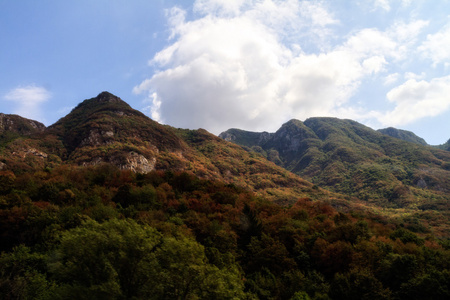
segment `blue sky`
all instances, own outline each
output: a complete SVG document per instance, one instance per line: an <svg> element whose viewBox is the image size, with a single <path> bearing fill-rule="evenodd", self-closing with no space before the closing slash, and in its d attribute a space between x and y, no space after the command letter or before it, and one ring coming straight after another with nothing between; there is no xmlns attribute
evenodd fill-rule
<svg viewBox="0 0 450 300"><path fill-rule="evenodd" d="M198 0L194 1L96 0L61 1L55 0L0 0L0 112L18 114L50 125L68 113L82 100L94 97L102 91L109 91L161 123L183 128L204 128L215 134L232 127L255 131L274 131L291 118L303 120L317 116L330 116L353 119L376 129L390 126L413 131L431 144L441 144L450 139L450 0L335 0L311 1L289 0Z"/></svg>

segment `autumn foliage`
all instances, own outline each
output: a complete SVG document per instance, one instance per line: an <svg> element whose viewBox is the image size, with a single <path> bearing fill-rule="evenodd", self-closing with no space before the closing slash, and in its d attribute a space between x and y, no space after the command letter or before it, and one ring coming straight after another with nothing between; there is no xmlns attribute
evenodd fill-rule
<svg viewBox="0 0 450 300"><path fill-rule="evenodd" d="M450 294L450 242L435 238L431 232L412 231L413 220L406 222L360 211L338 211L326 201L299 198L293 205L283 206L267 201L236 185L202 179L188 172L156 171L146 174L137 174L106 164L94 167L61 167L28 173L1 172L0 177L0 292L2 299L185 299L448 299Z"/></svg>

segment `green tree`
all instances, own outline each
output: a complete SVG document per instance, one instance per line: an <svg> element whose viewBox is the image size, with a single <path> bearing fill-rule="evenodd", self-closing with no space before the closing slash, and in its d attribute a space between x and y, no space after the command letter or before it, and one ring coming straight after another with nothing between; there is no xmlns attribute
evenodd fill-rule
<svg viewBox="0 0 450 300"><path fill-rule="evenodd" d="M335 276L330 289L330 295L332 299L361 300L365 299L369 300L376 299L390 299L391 295L388 289L383 288L383 286L368 269L354 269L345 274L337 273Z"/></svg>
<svg viewBox="0 0 450 300"><path fill-rule="evenodd" d="M150 288L151 293L155 299L240 299L244 297L243 288L243 283L238 269L235 264L231 264L221 269L214 265L208 263L203 246L192 240L187 238L177 239L170 237L165 239L163 244L155 253L157 261L156 271L158 275L156 279L158 283Z"/></svg>
<svg viewBox="0 0 450 300"><path fill-rule="evenodd" d="M46 256L38 253L31 253L29 248L21 245L14 248L12 252L8 253L3 253L0 257L0 299L52 299L55 286L54 282L48 281L45 273L46 267Z"/></svg>
<svg viewBox="0 0 450 300"><path fill-rule="evenodd" d="M233 264L221 269L209 263L206 258L203 246L192 240L184 237L177 238L165 237L151 227L138 224L134 221L113 219L101 224L91 220L84 223L79 227L69 230L62 235L60 246L51 267L61 284L59 291L59 298L66 299L191 299L206 298L225 299L240 298L244 296L243 285L238 268Z"/></svg>
<svg viewBox="0 0 450 300"><path fill-rule="evenodd" d="M406 283L402 285L399 293L402 299L420 300L427 299L439 300L442 299L450 299L450 271L447 270L441 271L434 270L428 273L418 276L412 279Z"/></svg>

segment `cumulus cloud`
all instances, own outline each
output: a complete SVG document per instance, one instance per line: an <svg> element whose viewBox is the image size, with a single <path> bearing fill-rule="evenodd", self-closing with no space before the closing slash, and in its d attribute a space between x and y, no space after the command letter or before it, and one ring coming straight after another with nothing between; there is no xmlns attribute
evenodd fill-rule
<svg viewBox="0 0 450 300"><path fill-rule="evenodd" d="M194 5L194 11L201 16L191 21L186 20L186 12L176 6L168 12L168 22L171 30L170 45L156 54L149 63L158 70L153 75L134 88L134 93L144 93L148 95L149 111L156 120L184 128L204 128L216 134L231 127L236 127L252 130L273 130L290 118L304 119L313 116L339 116L355 114L359 109L346 106L350 98L354 95L364 78L385 71L390 62L405 59L418 31L425 26L427 22L396 23L385 31L372 28L352 32L342 43L332 46L327 43L333 39L334 28L339 22L321 1L276 0L248 1L199 0Z"/></svg>
<svg viewBox="0 0 450 300"><path fill-rule="evenodd" d="M384 125L391 126L404 125L425 117L432 117L442 113L450 109L450 99L448 96L450 93L450 76L444 76L446 77L436 78L430 81L411 79L388 92L387 97L389 101L395 104L395 108L387 114L378 116L380 120Z"/></svg>
<svg viewBox="0 0 450 300"><path fill-rule="evenodd" d="M45 88L33 85L18 87L10 91L4 96L4 100L13 101L15 105L14 113L24 117L37 120L42 117L40 107L40 105L50 99L51 95Z"/></svg>

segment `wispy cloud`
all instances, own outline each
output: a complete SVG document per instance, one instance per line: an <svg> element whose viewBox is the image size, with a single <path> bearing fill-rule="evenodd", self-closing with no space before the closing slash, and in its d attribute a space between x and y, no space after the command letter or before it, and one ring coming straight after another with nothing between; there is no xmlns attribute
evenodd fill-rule
<svg viewBox="0 0 450 300"><path fill-rule="evenodd" d="M419 51L426 57L432 60L434 66L435 66L443 62L446 67L450 66L450 51L447 49L450 49L450 23L443 28L438 32L433 34L429 34L426 39L419 48Z"/></svg>
<svg viewBox="0 0 450 300"><path fill-rule="evenodd" d="M395 104L395 108L391 111L383 115L378 116L383 125L392 126L404 125L426 117L431 117L436 116L449 109L450 109L450 99L448 96L450 93L450 76L444 76L446 77L436 78L430 81L411 79L407 81L403 84L391 90L387 95L388 100Z"/></svg>
<svg viewBox="0 0 450 300"><path fill-rule="evenodd" d="M391 10L390 1L388 0L374 0L374 5L376 8L380 8L386 11L390 11Z"/></svg>
<svg viewBox="0 0 450 300"><path fill-rule="evenodd" d="M51 93L43 87L41 87L34 85L28 85L15 88L11 90L5 95L4 94L4 99L8 101L14 101L15 106L14 113L28 118L38 120L42 119L42 112L40 108L41 104L45 102L51 98Z"/></svg>

